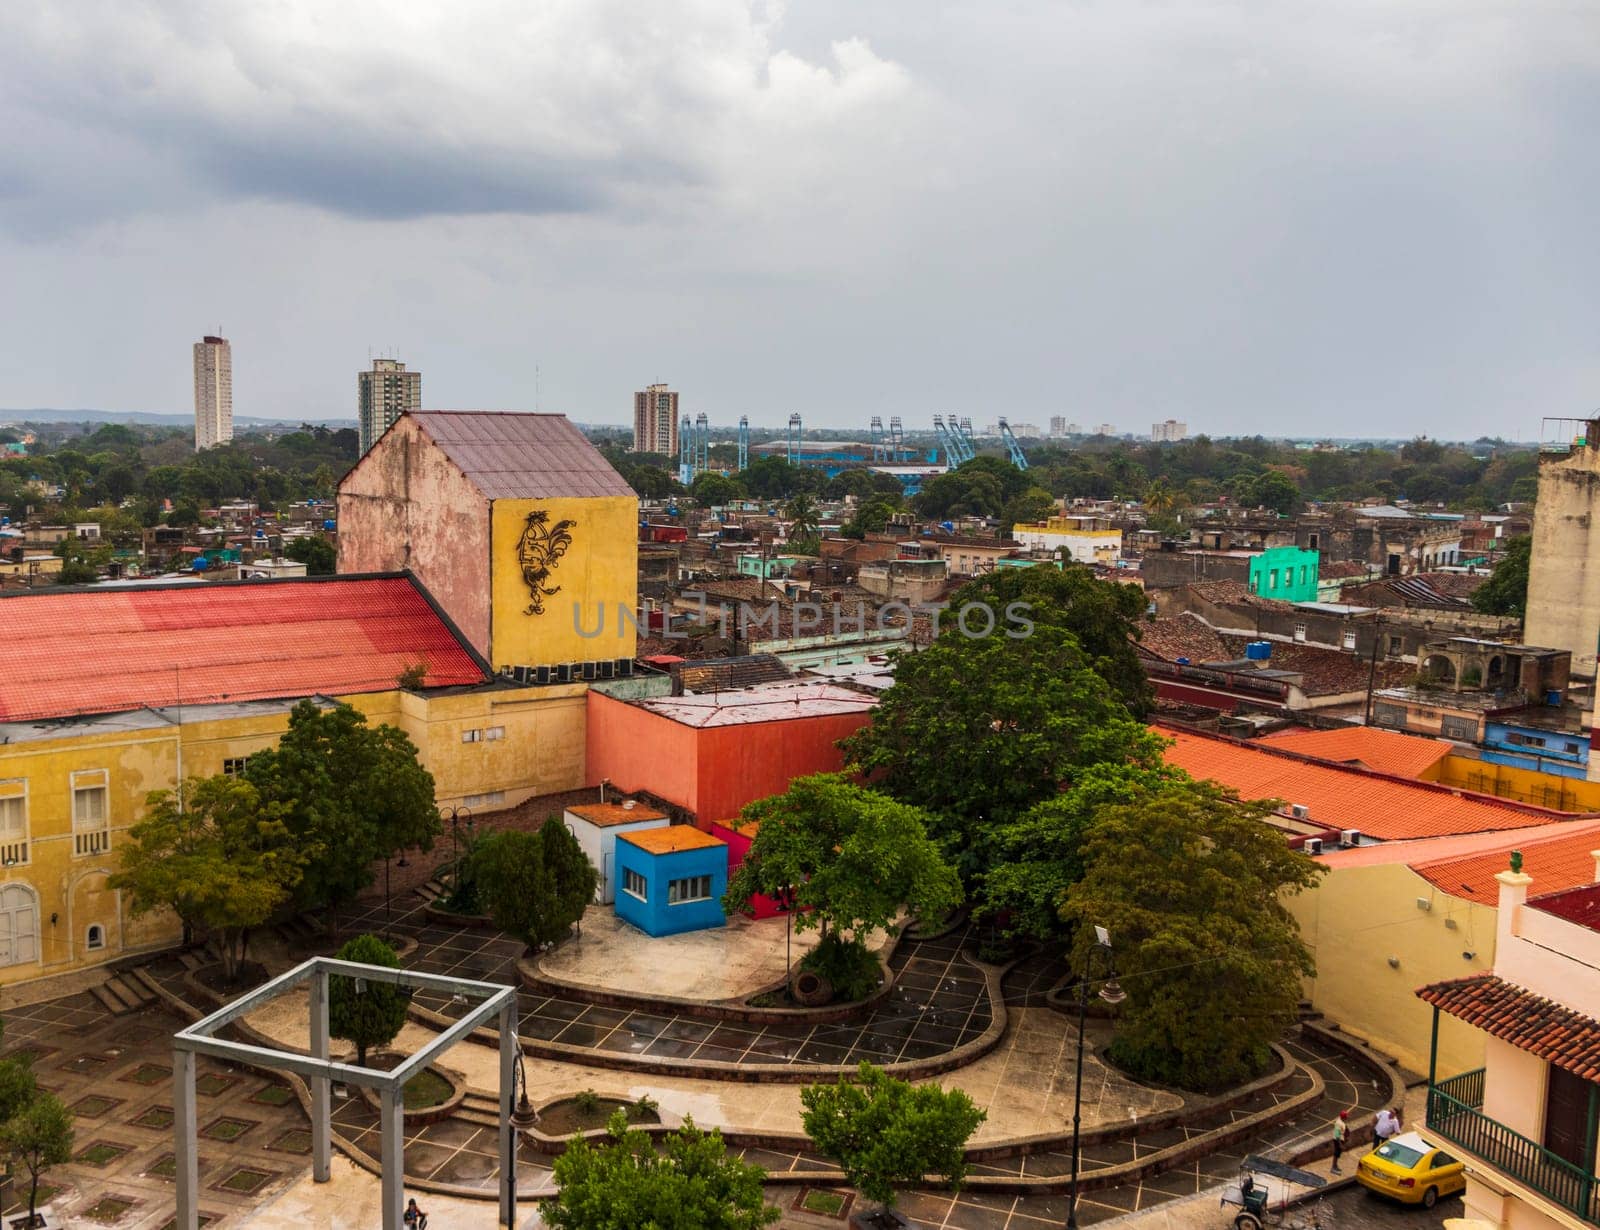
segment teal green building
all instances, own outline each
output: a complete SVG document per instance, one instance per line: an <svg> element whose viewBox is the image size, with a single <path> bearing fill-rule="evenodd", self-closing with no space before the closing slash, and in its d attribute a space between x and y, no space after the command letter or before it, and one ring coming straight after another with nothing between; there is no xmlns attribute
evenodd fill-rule
<svg viewBox="0 0 1600 1230"><path fill-rule="evenodd" d="M1261 597L1292 602L1313 602L1318 600L1319 552L1290 546L1268 548L1252 558L1249 566L1248 585L1251 592Z"/></svg>

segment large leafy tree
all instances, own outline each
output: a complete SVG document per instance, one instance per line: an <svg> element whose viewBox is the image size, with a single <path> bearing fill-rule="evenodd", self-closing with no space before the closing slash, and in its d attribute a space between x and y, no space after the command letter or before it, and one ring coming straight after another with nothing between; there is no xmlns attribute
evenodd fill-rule
<svg viewBox="0 0 1600 1230"><path fill-rule="evenodd" d="M429 850L440 829L432 775L420 764L415 747L404 733L390 725L369 726L364 715L343 703L325 709L308 700L296 704L278 747L251 755L246 773L265 803L282 807L286 825L296 842L317 847L319 856L309 864L294 894L299 908L328 907L330 924L338 907L372 884L374 863L406 848Z"/></svg>
<svg viewBox="0 0 1600 1230"><path fill-rule="evenodd" d="M38 1189L42 1176L55 1166L70 1161L74 1138L73 1115L54 1093L38 1091L0 1125L0 1148L18 1158L29 1175L28 1217L25 1225L35 1225Z"/></svg>
<svg viewBox="0 0 1600 1230"><path fill-rule="evenodd" d="M820 928L824 935L850 930L858 942L873 930L890 928L903 906L922 918L939 919L961 902L960 880L926 834L925 817L918 809L854 784L841 774L819 774L795 779L787 792L748 804L741 813L741 822L758 822L760 826L740 867L731 879L724 902L730 912L741 908L756 893L793 901L797 929Z"/></svg>
<svg viewBox="0 0 1600 1230"><path fill-rule="evenodd" d="M366 980L358 990L355 979L335 974L329 978L329 1031L331 1035L356 1044L358 1065L365 1066L369 1048L387 1046L405 1025L409 996L405 989L395 984ZM346 942L335 955L339 960L394 969L400 968L400 961L394 949L382 939L372 934L362 934Z"/></svg>
<svg viewBox="0 0 1600 1230"><path fill-rule="evenodd" d="M296 843L285 823L286 803L264 801L254 785L242 779L220 775L208 778L189 778L180 797L170 790L150 793L145 817L132 826L111 886L127 893L134 914L165 907L177 913L188 937L196 930L209 934L221 954L225 981L235 980L246 955L250 930L266 922L299 882L305 866L319 854L317 842Z"/></svg>
<svg viewBox="0 0 1600 1230"><path fill-rule="evenodd" d="M337 556L334 546L321 536L312 535L295 538L285 550L286 558L306 564L308 575L333 575L336 571Z"/></svg>
<svg viewBox="0 0 1600 1230"><path fill-rule="evenodd" d="M1313 973L1313 962L1282 896L1314 886L1323 870L1313 859L1287 846L1281 833L1261 821L1277 805L1272 800L1246 801L1211 782L1172 783L1136 802L1100 810L1084 842L1085 875L1067 890L1064 916L1075 927L1075 967L1086 970L1095 924L1111 929L1121 982L1127 994L1110 1053L1116 1061L1141 1078L1198 1090L1226 1086L1261 1073L1270 1061L1269 1044L1293 1021L1303 977Z"/></svg>
<svg viewBox="0 0 1600 1230"><path fill-rule="evenodd" d="M1086 566L1066 563L1062 568L1042 567L998 569L961 587L950 600L953 612L970 603L982 603L993 611L997 628L1007 628L1006 609L1015 603L1025 604L1027 618L1036 625L1047 624L1071 631L1094 668L1135 716L1144 716L1153 706L1154 694L1134 647L1147 599L1137 587L1097 579ZM969 626L979 626L975 620L969 620Z"/></svg>
<svg viewBox="0 0 1600 1230"><path fill-rule="evenodd" d="M871 1200L886 1206L895 1204L896 1188L920 1181L926 1175L941 1175L956 1190L966 1175L965 1146L971 1135L987 1117L962 1090L945 1090L935 1085L913 1085L888 1075L883 1069L863 1061L854 1076L841 1076L836 1084L816 1084L801 1089L804 1129L820 1154L838 1161L849 1182Z"/></svg>
<svg viewBox="0 0 1600 1230"><path fill-rule="evenodd" d="M1067 892L1084 874L1084 841L1099 812L1104 808L1132 803L1187 778L1181 770L1165 765L1105 763L1084 769L1063 791L1035 805L1013 821L996 828L995 857L977 892L983 915L1000 923L1010 935L1058 945L1070 937L1071 929L1061 915Z"/></svg>
<svg viewBox="0 0 1600 1230"><path fill-rule="evenodd" d="M1531 556L1531 536L1520 536L1509 539L1499 557L1492 575L1472 596L1471 600L1476 610L1488 614L1521 618L1525 615Z"/></svg>
<svg viewBox="0 0 1600 1230"><path fill-rule="evenodd" d="M849 756L887 793L928 813L930 833L953 855L966 883L973 886L995 860L998 830L1057 793L1090 766L1111 762L1151 767L1159 763L1162 741L1131 715L1122 699L1110 689L1072 633L1052 624L1038 624L1027 637L1013 640L1000 633L979 639L948 631L924 651L899 658L894 685L885 692L868 725L843 742Z"/></svg>
<svg viewBox="0 0 1600 1230"><path fill-rule="evenodd" d="M756 1230L780 1219L780 1210L765 1204L762 1188L765 1171L728 1156L720 1131L702 1132L688 1118L680 1129L664 1138L659 1150L646 1132L629 1129L624 1111L618 1110L608 1125L608 1139L594 1144L577 1135L553 1165L558 1194L541 1208L542 1221L557 1230L631 1230L635 1227L662 1230Z"/></svg>

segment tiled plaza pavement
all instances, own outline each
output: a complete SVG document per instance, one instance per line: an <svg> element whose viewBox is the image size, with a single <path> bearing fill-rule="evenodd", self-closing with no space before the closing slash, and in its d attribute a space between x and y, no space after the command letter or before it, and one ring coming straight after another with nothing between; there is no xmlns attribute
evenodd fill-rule
<svg viewBox="0 0 1600 1230"><path fill-rule="evenodd" d="M73 1225L97 1225L87 1214L92 1206L107 1221L130 1230L169 1226L176 1210L173 1174L171 1035L184 1023L158 1007L114 1017L87 993L3 1011L5 1052L30 1052L37 1080L67 1103L75 1119L74 1161L49 1171L45 1181L61 1190L49 1203ZM296 1178L309 1159L309 1132L300 1107L286 1086L271 1077L201 1058L197 1066L201 1211L215 1220L252 1207Z"/></svg>
<svg viewBox="0 0 1600 1230"><path fill-rule="evenodd" d="M1373 1112L1382 1104L1366 1068L1310 1036L1290 1037L1282 1043L1296 1059L1319 1072L1326 1085L1325 1097L1293 1122L1261 1131L1251 1138L1191 1163L1164 1172L1148 1180L1080 1194L1077 1219L1084 1226L1140 1211L1236 1180L1246 1155L1285 1157L1327 1138L1337 1110L1349 1108L1354 1119ZM1067 1211L1065 1195L1017 1196L969 1191L954 1196L938 1192L911 1192L902 1197L901 1206L907 1214L938 1230L1039 1230L1064 1223ZM1081 1151L1080 1174L1176 1144L1210 1127L1223 1125L1307 1086L1293 1083L1286 1089L1200 1123L1137 1136L1137 1140L1098 1145ZM972 1168L974 1174L1065 1174L1070 1172L1070 1154L1064 1151Z"/></svg>
<svg viewBox="0 0 1600 1230"><path fill-rule="evenodd" d="M647 1058L767 1065L820 1064L852 1067L862 1060L885 1064L933 1057L979 1038L992 1021L984 975L960 954L969 934L962 930L932 941L903 940L891 960L897 982L885 1000L859 1018L835 1024L753 1024L709 1021L663 1012L631 1011L523 991L520 996L520 1035L529 1039ZM451 928L432 924L417 905L394 912L392 931L417 939L418 949L405 961L409 968L479 980L516 984L515 964L523 945L492 931ZM385 913L382 901L341 925L341 937L384 928ZM444 996L418 995L415 1002L449 1016L460 1010Z"/></svg>
<svg viewBox="0 0 1600 1230"><path fill-rule="evenodd" d="M453 1118L434 1124L406 1129L403 1170L408 1179L421 1179L458 1185L494 1194L499 1188L498 1129ZM362 1098L353 1094L334 1106L333 1120L336 1132L373 1159L380 1157L379 1114ZM519 1144L518 1185L519 1197L538 1192L554 1192L550 1159L524 1141Z"/></svg>

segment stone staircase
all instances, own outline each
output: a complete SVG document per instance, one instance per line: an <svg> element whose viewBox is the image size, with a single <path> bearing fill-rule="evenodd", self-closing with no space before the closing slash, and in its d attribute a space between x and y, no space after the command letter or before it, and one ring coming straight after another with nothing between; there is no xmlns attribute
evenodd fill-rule
<svg viewBox="0 0 1600 1230"><path fill-rule="evenodd" d="M449 891L448 887L439 877L434 877L418 887L417 892L425 902L432 903L447 895Z"/></svg>
<svg viewBox="0 0 1600 1230"><path fill-rule="evenodd" d="M103 983L90 988L91 995L113 1015L121 1015L141 1010L156 1000L156 993L149 984L149 978L141 968L114 974Z"/></svg>
<svg viewBox="0 0 1600 1230"><path fill-rule="evenodd" d="M310 913L302 913L274 924L273 931L281 938L284 943L291 946L315 946L327 940L326 928L322 919Z"/></svg>

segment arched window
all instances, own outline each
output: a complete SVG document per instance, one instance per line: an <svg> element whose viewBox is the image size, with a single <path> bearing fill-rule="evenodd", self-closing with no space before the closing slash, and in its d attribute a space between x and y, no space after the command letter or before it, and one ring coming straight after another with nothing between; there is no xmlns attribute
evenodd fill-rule
<svg viewBox="0 0 1600 1230"><path fill-rule="evenodd" d="M105 935L104 928L99 924L92 924L87 928L86 947L91 950L101 949L105 947Z"/></svg>

